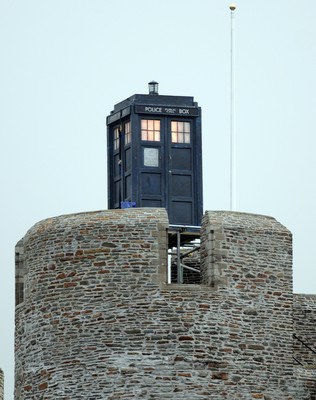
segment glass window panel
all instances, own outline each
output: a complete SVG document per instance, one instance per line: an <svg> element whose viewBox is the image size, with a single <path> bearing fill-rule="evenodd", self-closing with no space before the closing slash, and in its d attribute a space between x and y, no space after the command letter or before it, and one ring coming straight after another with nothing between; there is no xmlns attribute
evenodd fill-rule
<svg viewBox="0 0 316 400"><path fill-rule="evenodd" d="M114 132L113 145L114 151L119 150L120 144L119 138L120 134L119 136L120 131L119 133L119 128L117 127L118 128L114 128Z"/></svg>
<svg viewBox="0 0 316 400"><path fill-rule="evenodd" d="M141 128L145 130L147 130L147 120L141 120Z"/></svg>
<svg viewBox="0 0 316 400"><path fill-rule="evenodd" d="M142 140L149 141L160 141L160 120L142 120L141 123L141 136Z"/></svg>
<svg viewBox="0 0 316 400"><path fill-rule="evenodd" d="M125 145L126 145L130 143L131 143L131 135L130 126L130 122L126 122L124 127L125 129Z"/></svg>
<svg viewBox="0 0 316 400"><path fill-rule="evenodd" d="M172 143L190 143L190 124L189 122L177 121L171 121L171 137Z"/></svg>

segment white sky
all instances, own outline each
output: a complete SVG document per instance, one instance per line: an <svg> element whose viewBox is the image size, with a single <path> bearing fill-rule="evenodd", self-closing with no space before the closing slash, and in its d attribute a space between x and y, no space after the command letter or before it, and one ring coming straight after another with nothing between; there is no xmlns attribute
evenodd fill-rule
<svg viewBox="0 0 316 400"><path fill-rule="evenodd" d="M193 96L202 108L203 126L204 209L229 210L230 53L230 3L222 0L120 0L0 0L0 123L1 145L0 172L2 192L1 198L0 291L0 365L5 373L5 400L13 400L14 268L14 245L34 223L48 217L69 213L103 209L107 208L105 118L116 103L135 93L147 93L147 83L153 79L158 81L160 94ZM236 108L237 158L237 210L273 216L292 231L294 240L294 292L316 293L314 256L316 215L315 99L316 79L316 0L238 0L236 14Z"/></svg>

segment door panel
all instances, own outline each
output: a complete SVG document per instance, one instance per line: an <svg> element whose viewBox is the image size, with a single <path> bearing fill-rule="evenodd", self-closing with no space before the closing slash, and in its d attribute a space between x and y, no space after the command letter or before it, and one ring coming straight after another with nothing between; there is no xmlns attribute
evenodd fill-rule
<svg viewBox="0 0 316 400"><path fill-rule="evenodd" d="M170 192L171 196L180 197L186 197L191 198L192 196L192 179L190 175L178 175L174 173L172 174L171 175L171 185Z"/></svg>
<svg viewBox="0 0 316 400"><path fill-rule="evenodd" d="M168 180L167 187L169 187L168 200L168 207L170 211L169 219L171 224L193 225L194 217L193 207L194 201L193 172L193 147L192 120L178 118L170 118L168 121L168 145L170 157L168 163Z"/></svg>
<svg viewBox="0 0 316 400"><path fill-rule="evenodd" d="M190 148L183 148L171 147L171 159L172 161L171 168L177 170L191 170L192 166L192 162L191 157L192 149Z"/></svg>
<svg viewBox="0 0 316 400"><path fill-rule="evenodd" d="M139 160L140 206L143 207L165 207L165 186L166 182L164 177L165 173L164 147L165 143L164 138L164 130L163 119L145 117L147 118L141 118L141 132L140 136L141 142L141 159Z"/></svg>
<svg viewBox="0 0 316 400"><path fill-rule="evenodd" d="M190 200L189 202L179 201L173 200L171 203L171 213L173 222L170 222L174 224L187 225L192 225L193 218L192 211L192 203Z"/></svg>
<svg viewBox="0 0 316 400"><path fill-rule="evenodd" d="M161 178L161 174L159 173L144 173L146 172L142 173L141 188L142 195L145 197L149 195L156 195L161 196L162 189Z"/></svg>
<svg viewBox="0 0 316 400"><path fill-rule="evenodd" d="M146 122L142 123L141 160L139 160L140 172L139 178L140 188L140 207L164 207L168 210L169 221L171 224L194 225L195 217L194 210L195 188L194 186L193 155L194 138L193 133L193 120L179 117L160 118L160 131L155 130L155 136L151 131L151 126L156 124Z"/></svg>

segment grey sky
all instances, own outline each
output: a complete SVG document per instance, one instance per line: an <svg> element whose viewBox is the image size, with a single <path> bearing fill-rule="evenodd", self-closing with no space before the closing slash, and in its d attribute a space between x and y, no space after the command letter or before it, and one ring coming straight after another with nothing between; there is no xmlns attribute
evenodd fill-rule
<svg viewBox="0 0 316 400"><path fill-rule="evenodd" d="M5 371L5 400L13 400L14 262L14 245L34 223L45 218L62 214L106 208L106 159L105 118L115 103L135 93L147 93L147 83L153 79L160 82L160 94L193 95L203 110L203 127L204 209L229 209L230 12L228 0L163 0L157 1L131 0L0 0L0 41L1 55L0 70L1 198L1 253L0 306L1 318L0 341L0 365ZM316 293L314 256L316 215L315 103L316 75L316 0L238 0L236 14L236 121L237 143L237 210L274 216L294 233L294 292Z"/></svg>

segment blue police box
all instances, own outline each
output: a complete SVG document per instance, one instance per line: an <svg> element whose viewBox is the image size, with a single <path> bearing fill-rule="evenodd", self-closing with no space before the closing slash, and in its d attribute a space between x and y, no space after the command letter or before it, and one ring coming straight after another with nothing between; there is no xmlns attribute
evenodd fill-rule
<svg viewBox="0 0 316 400"><path fill-rule="evenodd" d="M149 94L136 94L115 105L113 110L107 118L108 203L108 209L114 209L132 207L163 207L167 210L170 224L192 226L200 226L203 209L202 174L201 110L193 97L182 96L158 95L158 82L151 81L149 85Z"/></svg>

